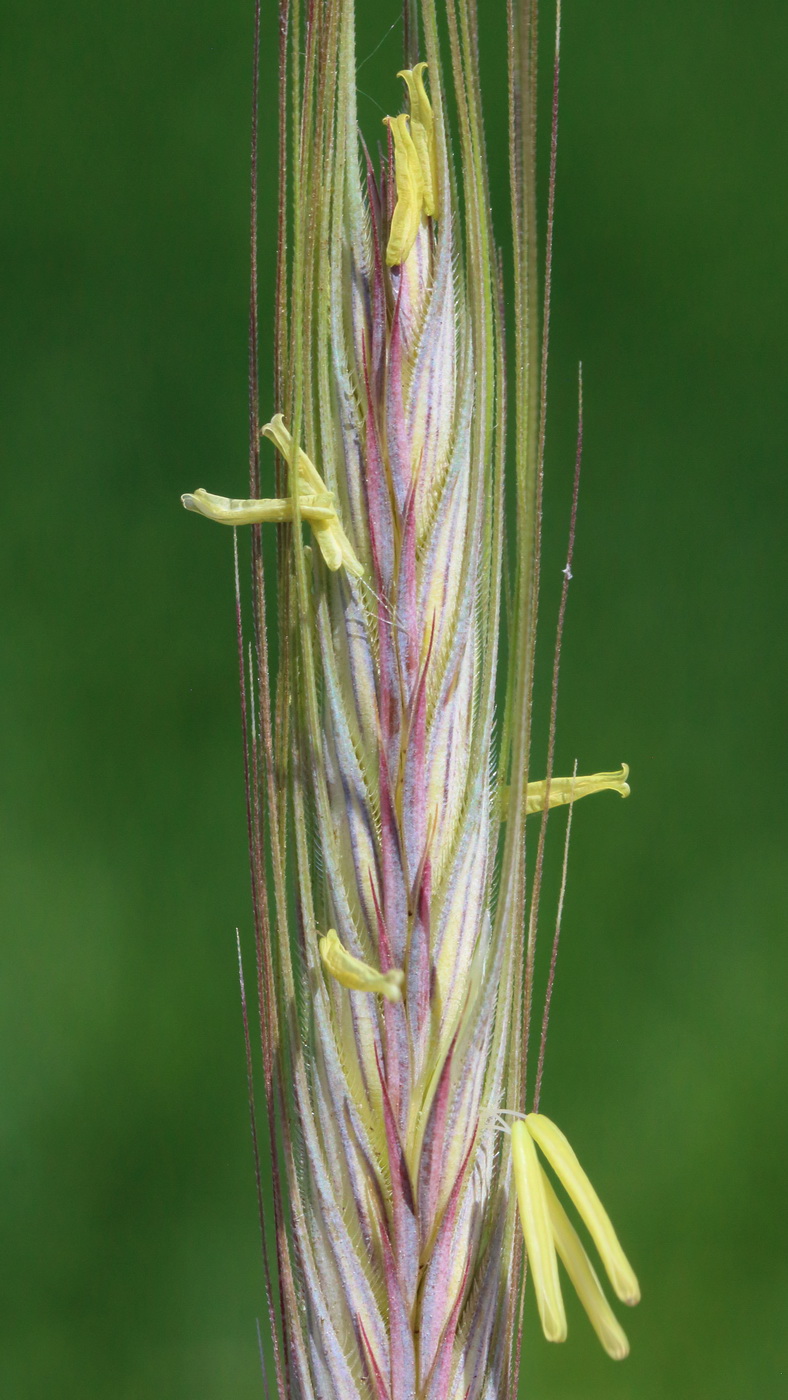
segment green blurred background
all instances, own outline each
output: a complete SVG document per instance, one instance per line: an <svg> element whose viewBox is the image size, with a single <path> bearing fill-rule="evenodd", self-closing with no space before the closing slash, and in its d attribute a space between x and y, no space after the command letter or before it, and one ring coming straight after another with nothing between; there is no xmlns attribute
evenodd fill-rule
<svg viewBox="0 0 788 1400"><path fill-rule="evenodd" d="M250 0L6 2L2 54L2 529L2 881L0 1262L0 1391L14 1400L244 1400L261 1395L254 1320L263 1310L234 949L235 927L250 928L232 611L230 538L180 511L178 493L198 485L243 495L246 453L247 154L251 33ZM543 662L548 660L566 528L573 452L576 360L585 362L586 442L579 536L565 642L557 768L632 766L632 801L603 797L578 808L543 1107L567 1129L611 1209L643 1282L644 1304L627 1320L634 1352L620 1367L606 1360L574 1308L568 1345L548 1348L527 1312L527 1394L535 1400L661 1400L784 1396L788 1339L784 550L786 519L786 7L775 2L566 0L551 397ZM360 110L368 137L399 98L397 0L361 1L359 60ZM276 21L274 0L264 0L261 244L263 344L270 334L274 214ZM484 59L496 208L505 215L503 0L484 0Z"/></svg>

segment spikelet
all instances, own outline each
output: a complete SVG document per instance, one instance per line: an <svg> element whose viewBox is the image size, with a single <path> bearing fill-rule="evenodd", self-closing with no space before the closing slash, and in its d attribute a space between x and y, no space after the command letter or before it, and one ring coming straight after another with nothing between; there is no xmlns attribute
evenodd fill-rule
<svg viewBox="0 0 788 1400"><path fill-rule="evenodd" d="M541 1220L556 1309L563 1315L549 1212L531 1133L515 1133L514 1166L498 1113L524 1110L523 991L526 971L524 825L526 815L609 786L627 795L627 771L528 784L527 763L533 636L536 491L534 402L518 428L516 466L520 519L519 564L513 592L511 667L501 744L494 749L503 558L503 338L498 264L490 226L471 6L448 4L453 83L458 100L462 214L446 129L435 7L422 6L427 60L402 71L404 111L387 118L382 165L363 159L356 126L352 0L324 0L303 22L292 6L282 121L293 138L291 260L281 240L277 351L277 413L261 431L279 451L275 488L261 498L255 430L251 500L234 500L199 491L183 498L186 506L223 523L253 525L256 655L260 671L249 741L250 808L266 1120L270 1146L273 1233L263 1232L278 1394L313 1400L493 1400L516 1386L515 1318L523 1258L517 1218ZM279 527L279 671L270 698L262 553L273 546L271 522ZM517 290L517 377L533 352L522 270ZM588 1270L566 1249L589 1297ZM532 237L519 204L519 241Z"/></svg>

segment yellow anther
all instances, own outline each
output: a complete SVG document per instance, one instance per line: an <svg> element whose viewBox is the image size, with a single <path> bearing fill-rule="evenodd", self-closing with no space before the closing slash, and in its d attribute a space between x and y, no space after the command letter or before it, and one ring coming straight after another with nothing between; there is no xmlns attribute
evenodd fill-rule
<svg viewBox="0 0 788 1400"><path fill-rule="evenodd" d="M291 468L295 465L300 489L302 485L307 499L312 495L322 495L326 493L325 483L309 457L301 448L296 449L292 436L286 427L281 414L277 414L270 422L262 427L261 433L274 443ZM328 568L335 571L343 566L349 574L359 578L363 577L363 568L345 534L336 511L330 521L310 521L321 553ZM299 494L299 507L302 498Z"/></svg>
<svg viewBox="0 0 788 1400"><path fill-rule="evenodd" d="M395 117L385 117L384 122L391 131L394 147L395 178L397 195L397 201L392 217L386 254L386 261L389 266L399 265L405 261L415 242L421 223L424 201L424 182L421 162L409 128L409 119L406 114Z"/></svg>
<svg viewBox="0 0 788 1400"><path fill-rule="evenodd" d="M351 990L378 993L391 1003L401 1002L404 976L403 970L395 969L382 973L348 952L341 943L336 930L330 929L319 941L319 951L326 970L343 986Z"/></svg>
<svg viewBox="0 0 788 1400"><path fill-rule="evenodd" d="M300 516L310 524L327 567L334 571L344 566L348 573L361 579L363 568L343 530L336 509L334 498L306 453L299 449L297 462L298 504ZM201 489L181 496L184 507L216 522L234 526L263 523L288 523L294 519L294 504L291 497L259 500L245 500L218 496ZM294 449L292 437L284 425L281 414L277 416L260 431L273 442L292 468Z"/></svg>
<svg viewBox="0 0 788 1400"><path fill-rule="evenodd" d="M420 161L423 183L423 213L429 217L438 217L438 188L437 153L432 108L424 84L423 75L427 68L426 62L420 62L413 68L400 71L397 76L403 78L407 86L410 110L410 133Z"/></svg>
<svg viewBox="0 0 788 1400"><path fill-rule="evenodd" d="M566 1137L554 1123L542 1114L530 1113L525 1120L530 1135L539 1146L575 1205L595 1244L614 1290L621 1301L629 1305L633 1305L640 1301L640 1291L637 1279L622 1249L609 1218Z"/></svg>
<svg viewBox="0 0 788 1400"><path fill-rule="evenodd" d="M599 791L612 790L619 792L624 799L630 795L630 788L628 783L629 767L624 763L621 769L615 772L602 772L587 776L557 777L551 779L549 787L549 808L563 805ZM528 784L526 798L526 812L529 814L544 810L548 784L545 780Z"/></svg>
<svg viewBox="0 0 788 1400"><path fill-rule="evenodd" d="M294 466L294 444L292 436L284 423L283 414L275 414L271 421L261 427L260 432L273 443L290 466ZM299 487L303 487L305 494L325 492L325 483L306 452L298 448L296 469L299 481Z"/></svg>
<svg viewBox="0 0 788 1400"><path fill-rule="evenodd" d="M544 1335L549 1341L560 1342L566 1340L567 1324L558 1275L557 1257L543 1175L534 1144L525 1122L517 1120L513 1124L511 1130L512 1163L519 1210L531 1274Z"/></svg>
<svg viewBox="0 0 788 1400"><path fill-rule="evenodd" d="M291 498L275 498L264 500L251 500L228 498L212 494L201 488L192 493L181 496L182 503L187 510L198 513L216 522L234 526L245 524L292 522L293 506ZM299 502L302 516L312 524L331 522L336 515L331 494L326 492L320 496L301 496Z"/></svg>
<svg viewBox="0 0 788 1400"><path fill-rule="evenodd" d="M552 1121L536 1112L514 1122L511 1129L512 1165L521 1222L543 1330L548 1341L565 1340L566 1320L557 1270L556 1250L605 1350L614 1359L623 1359L629 1352L629 1343L610 1307L589 1258L538 1160L537 1143L577 1208L594 1241L617 1296L629 1305L640 1301L639 1285L618 1241L610 1221L567 1140Z"/></svg>
<svg viewBox="0 0 788 1400"><path fill-rule="evenodd" d="M577 1234L549 1181L543 1172L543 1182L555 1246L572 1284L604 1349L612 1359L624 1359L629 1353L629 1343L609 1304L595 1271Z"/></svg>
<svg viewBox="0 0 788 1400"><path fill-rule="evenodd" d="M629 768L627 764L623 764L620 770L613 772L602 772L590 775L579 775L552 778L549 785L549 808L574 802L594 793L606 790L617 791L624 799L630 795L630 787L628 782ZM544 811L548 785L545 779L537 782L528 783L526 791L526 815ZM506 820L510 803L511 788L505 786L501 791L501 820Z"/></svg>

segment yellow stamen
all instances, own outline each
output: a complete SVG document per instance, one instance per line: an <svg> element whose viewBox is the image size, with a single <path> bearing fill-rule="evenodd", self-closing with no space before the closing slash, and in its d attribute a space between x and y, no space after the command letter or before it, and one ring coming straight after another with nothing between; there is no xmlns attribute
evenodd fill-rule
<svg viewBox="0 0 788 1400"><path fill-rule="evenodd" d="M543 1182L555 1246L575 1290L604 1349L612 1359L624 1359L629 1353L629 1343L608 1302L595 1271L577 1234L544 1172Z"/></svg>
<svg viewBox="0 0 788 1400"><path fill-rule="evenodd" d="M378 993L391 1003L401 1002L404 972L395 968L383 974L348 952L341 943L336 930L330 929L319 941L319 951L326 970L343 986L351 990Z"/></svg>
<svg viewBox="0 0 788 1400"><path fill-rule="evenodd" d="M566 1137L553 1122L541 1114L531 1113L526 1118L525 1123L531 1136L539 1146L577 1208L593 1239L612 1286L620 1300L630 1306L640 1301L640 1291L637 1279L622 1249L609 1218Z"/></svg>
<svg viewBox="0 0 788 1400"><path fill-rule="evenodd" d="M424 187L421 161L409 129L409 119L406 114L395 117L385 117L384 122L389 128L393 137L397 199L391 222L386 257L388 266L399 265L405 261L415 242L421 223Z"/></svg>
<svg viewBox="0 0 788 1400"><path fill-rule="evenodd" d="M295 465L300 489L302 483L307 497L311 495L322 495L326 493L325 483L311 460L301 448L296 449L292 436L284 424L282 414L277 414L270 422L262 427L261 433L273 442L290 467ZM313 528L318 545L328 568L336 572L343 565L348 573L359 578L363 577L364 570L349 541L336 513L330 521L313 522Z"/></svg>
<svg viewBox="0 0 788 1400"><path fill-rule="evenodd" d="M543 1331L547 1340L558 1342L566 1340L567 1324L558 1275L557 1259L543 1175L534 1144L525 1122L517 1120L513 1124L511 1130L512 1163L520 1216Z"/></svg>
<svg viewBox="0 0 788 1400"><path fill-rule="evenodd" d="M408 88L410 112L410 133L420 161L423 183L423 212L428 217L438 217L438 188L437 153L432 108L424 85L423 74L427 67L426 62L420 62L413 68L400 71L397 76L403 78Z"/></svg>
<svg viewBox="0 0 788 1400"><path fill-rule="evenodd" d="M333 494L327 490L323 480L306 453L299 449L297 456L298 507L301 518L310 523L326 566L334 572L343 566L348 573L358 578L363 577L363 568L345 534L338 516ZM291 522L296 514L292 497L257 500L234 499L212 494L201 488L181 497L184 507L216 522L234 526L246 524ZM271 440L291 467L295 453L292 437L279 414L261 429L262 434Z"/></svg>
<svg viewBox="0 0 788 1400"><path fill-rule="evenodd" d="M624 799L630 795L630 788L628 782L629 768L627 764L623 764L621 769L615 772L603 772L585 776L555 777L551 779L549 793L549 808L563 805L599 791L612 790L619 792ZM526 811L529 814L544 810L547 791L547 781L542 781L527 784Z"/></svg>
<svg viewBox="0 0 788 1400"><path fill-rule="evenodd" d="M290 466L294 465L293 458L297 455L296 469L299 481L299 486L303 485L305 493L315 493L325 492L326 488L322 478L306 452L299 448L295 455L293 438L284 423L283 414L275 414L270 422L262 426L260 433L273 443Z"/></svg>
<svg viewBox="0 0 788 1400"><path fill-rule="evenodd" d="M234 526L261 523L287 523L293 520L293 504L291 498L276 498L264 500L251 500L228 498L215 495L200 488L193 493L182 495L181 500L185 508L216 522ZM313 524L333 521L336 514L330 493L325 493L321 496L301 496L299 502L302 516Z"/></svg>
<svg viewBox="0 0 788 1400"><path fill-rule="evenodd" d="M630 787L628 782L629 766L623 763L621 769L614 772L602 772L594 774L552 778L549 787L549 809L577 801L591 794L605 790L617 791L624 799L630 795ZM546 779L526 784L526 814L530 815L544 810L547 787ZM506 820L511 799L511 788L507 786L500 789L501 821Z"/></svg>

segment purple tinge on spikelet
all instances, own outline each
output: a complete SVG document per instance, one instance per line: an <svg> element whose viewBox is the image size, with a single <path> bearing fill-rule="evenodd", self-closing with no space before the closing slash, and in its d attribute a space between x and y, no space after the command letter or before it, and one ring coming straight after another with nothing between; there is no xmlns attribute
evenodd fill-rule
<svg viewBox="0 0 788 1400"><path fill-rule="evenodd" d="M500 1373L505 1348L492 1346L503 1270L500 1195L489 1123L479 1118L481 1101L501 1094L501 1066L489 1064L498 956L489 943L490 751L473 743L475 725L490 733L491 696L482 693L479 670L480 630L491 622L482 605L485 464L473 461L471 425L477 391L471 327L453 229L448 173L444 170L440 221L423 219L414 247L400 267L385 266L388 226L396 196L390 148L379 183L368 162L364 191L354 169L345 169L345 211L334 232L330 311L331 403L321 402L322 466L366 575L361 584L315 565L316 620L321 682L323 765L331 822L319 823L322 916L350 952L384 971L397 966L405 971L404 1001L393 1004L329 981L310 948L315 1059L294 1086L304 1146L304 1228L295 1242L307 1321L313 1394L321 1400L373 1396L380 1400L471 1400Z"/></svg>

